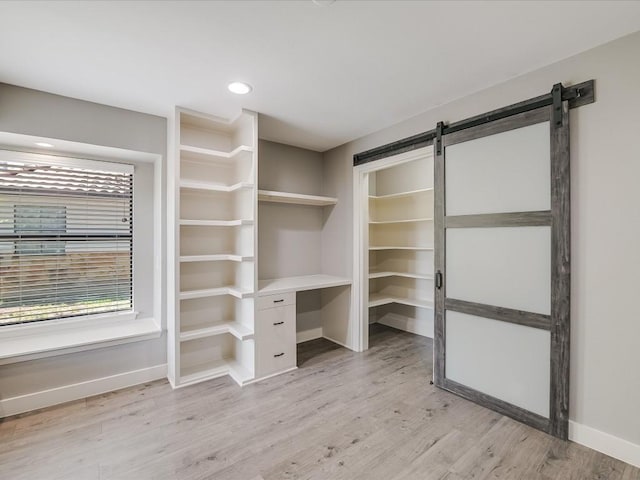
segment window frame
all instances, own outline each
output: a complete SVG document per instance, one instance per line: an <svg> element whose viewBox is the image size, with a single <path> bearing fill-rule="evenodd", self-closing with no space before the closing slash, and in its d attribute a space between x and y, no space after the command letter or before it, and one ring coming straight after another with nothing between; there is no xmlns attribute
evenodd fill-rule
<svg viewBox="0 0 640 480"><path fill-rule="evenodd" d="M162 314L162 303L163 269L161 260L163 247L162 230L162 155L51 139L41 140L61 146L59 154L51 155L25 151L34 142L24 139L33 137L9 133L13 141L10 147L0 146L0 160L12 160L38 162L91 169L99 169L105 162L117 169L129 170L151 165L153 178L151 184L152 191L143 198L134 195L134 210L138 202L153 212L153 230L145 234L143 240L151 240L154 248L148 248L147 241L141 257L149 256L145 259L132 255L132 285L134 310L103 313L0 326L0 343L4 346L0 353L0 365L56 355L161 337L165 324ZM144 277L144 272L140 272L137 264L143 260L150 266L147 273L153 275L152 286L147 293L148 311L138 312L135 307L137 288L137 278Z"/></svg>

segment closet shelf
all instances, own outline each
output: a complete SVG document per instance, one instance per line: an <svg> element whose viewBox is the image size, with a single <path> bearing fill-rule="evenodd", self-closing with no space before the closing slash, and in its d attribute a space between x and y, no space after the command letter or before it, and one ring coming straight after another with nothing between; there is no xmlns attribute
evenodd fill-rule
<svg viewBox="0 0 640 480"><path fill-rule="evenodd" d="M236 361L232 359L222 359L217 360L184 368L183 366L180 377L180 386L184 386L203 381L220 377L228 374L240 385L244 385L254 378L250 373Z"/></svg>
<svg viewBox="0 0 640 480"><path fill-rule="evenodd" d="M179 185L181 189L188 190L195 190L219 192L233 192L242 189L248 189L253 187L253 184L246 182L241 182L231 185L218 184L191 180L182 180Z"/></svg>
<svg viewBox="0 0 640 480"><path fill-rule="evenodd" d="M200 262L223 261L232 261L236 262L251 261L255 260L253 256L244 256L232 254L213 254L211 255L190 255L180 256L179 259L181 263L186 262Z"/></svg>
<svg viewBox="0 0 640 480"><path fill-rule="evenodd" d="M423 308L433 308L433 302L429 300L412 299L410 298L382 294L374 293L369 295L369 301L368 305L370 308L394 303Z"/></svg>
<svg viewBox="0 0 640 480"><path fill-rule="evenodd" d="M435 219L426 217L424 218L420 218L406 219L398 220L376 221L369 221L369 224L378 225L387 224L408 223L427 222L431 222Z"/></svg>
<svg viewBox="0 0 640 480"><path fill-rule="evenodd" d="M232 286L226 286L224 287L206 289L182 291L179 295L179 299L184 300L200 298L211 297L226 295L230 295L240 299L251 297L252 293L249 289Z"/></svg>
<svg viewBox="0 0 640 480"><path fill-rule="evenodd" d="M260 280L259 282L258 296L298 291L311 290L339 286L349 285L353 282L350 278L321 274L311 275L278 278L274 279Z"/></svg>
<svg viewBox="0 0 640 480"><path fill-rule="evenodd" d="M434 250L434 247L406 246L370 246L369 249L370 251L389 250L413 250L418 251L422 250L426 251L430 251Z"/></svg>
<svg viewBox="0 0 640 480"><path fill-rule="evenodd" d="M428 192L433 192L434 189L432 188L419 189L410 191L394 193L395 194L382 195L378 196L374 195L369 195L369 199L379 200L399 198L418 194Z"/></svg>
<svg viewBox="0 0 640 480"><path fill-rule="evenodd" d="M243 152L253 152L253 148L249 146L245 145L241 145L229 152L204 148L195 146L182 144L180 147L180 151L185 153L189 153L196 154L202 156L216 158L231 159L235 157L239 154Z"/></svg>
<svg viewBox="0 0 640 480"><path fill-rule="evenodd" d="M203 325L188 329L180 333L180 340L181 342L230 333L229 334L242 341L253 338L254 331L237 322L230 321L212 326L205 326Z"/></svg>
<svg viewBox="0 0 640 480"><path fill-rule="evenodd" d="M409 278L431 280L435 277L431 274L421 274L405 272L393 271L370 271L369 275L369 279L385 278L390 277L402 277Z"/></svg>
<svg viewBox="0 0 640 480"><path fill-rule="evenodd" d="M182 226L199 226L222 227L229 227L247 225L253 225L253 220L202 220L184 219L180 219L178 223Z"/></svg>
<svg viewBox="0 0 640 480"><path fill-rule="evenodd" d="M337 198L324 196L310 195L286 192L262 190L258 190L258 200L263 202L282 203L315 206L322 206L335 205L337 202Z"/></svg>

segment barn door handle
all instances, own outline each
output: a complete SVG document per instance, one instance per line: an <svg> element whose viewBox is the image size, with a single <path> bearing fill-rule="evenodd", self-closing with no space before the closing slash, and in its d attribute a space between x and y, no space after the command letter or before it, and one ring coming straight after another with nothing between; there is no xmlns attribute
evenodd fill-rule
<svg viewBox="0 0 640 480"><path fill-rule="evenodd" d="M437 271L435 278L435 285L438 290L442 288L443 282L443 278L442 273L441 271Z"/></svg>

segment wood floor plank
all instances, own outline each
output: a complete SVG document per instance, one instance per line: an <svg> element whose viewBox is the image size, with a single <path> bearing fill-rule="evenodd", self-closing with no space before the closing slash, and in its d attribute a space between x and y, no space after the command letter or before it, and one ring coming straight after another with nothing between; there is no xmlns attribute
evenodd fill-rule
<svg viewBox="0 0 640 480"><path fill-rule="evenodd" d="M166 381L153 382L72 403L0 421L0 477L15 480L282 480L460 480L464 479L587 480L640 480L640 470L579 445L558 440L430 385L432 362L432 341L375 324L371 329L369 350L358 354L321 339L298 345L299 369L240 389L230 378L222 378L173 391Z"/></svg>

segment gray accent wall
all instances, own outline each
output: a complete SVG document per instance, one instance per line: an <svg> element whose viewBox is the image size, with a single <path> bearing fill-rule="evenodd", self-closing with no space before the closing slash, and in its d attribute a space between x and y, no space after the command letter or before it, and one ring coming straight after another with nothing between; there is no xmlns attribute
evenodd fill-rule
<svg viewBox="0 0 640 480"><path fill-rule="evenodd" d="M59 139L90 144L159 154L163 157L162 180L162 245L166 245L165 211L166 207L166 169L167 123L165 118L107 106L43 92L0 83L0 131ZM160 338L16 363L0 366L0 400L133 371L166 364L166 336L164 332ZM166 263L163 259L162 270L162 299L166 299ZM166 331L166 303L162 300L161 325ZM162 251L162 258L166 259L166 251Z"/></svg>
<svg viewBox="0 0 640 480"><path fill-rule="evenodd" d="M640 102L635 94L640 81L640 33L636 33L538 70L522 75L504 83L436 108L410 119L326 152L324 157L328 168L345 188L351 188L353 154L432 129L438 121L453 122L549 92L558 81L568 86L592 78L596 80L596 103L571 110L571 199L572 249L570 420L636 444L640 444L640 415L636 412L640 401L640 356L640 324L636 307L640 273L640 250L637 246L640 235L640 222L629 220L638 218L640 165L640 148L636 140L640 127ZM327 253L352 244L352 230L325 229L323 248ZM332 213L345 225L352 225L351 199L346 192ZM328 254L326 258L337 271L351 262L352 251L347 250L349 259L337 254L334 263Z"/></svg>

